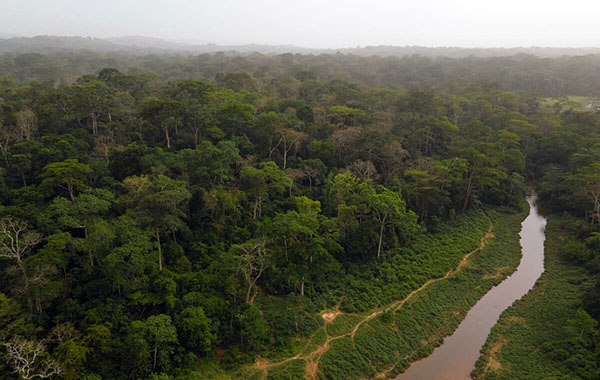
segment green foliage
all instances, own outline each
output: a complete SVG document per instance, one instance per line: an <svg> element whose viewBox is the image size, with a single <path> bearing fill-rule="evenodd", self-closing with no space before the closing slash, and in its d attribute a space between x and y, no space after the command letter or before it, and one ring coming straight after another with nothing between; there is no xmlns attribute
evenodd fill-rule
<svg viewBox="0 0 600 380"><path fill-rule="evenodd" d="M306 378L306 361L301 359L296 359L282 365L269 370L267 380L302 380Z"/></svg>
<svg viewBox="0 0 600 380"><path fill-rule="evenodd" d="M346 337L332 342L329 350L325 352L321 360L321 366L318 374L321 379L358 379L371 378L376 374L367 361L357 350L350 338Z"/></svg>
<svg viewBox="0 0 600 380"><path fill-rule="evenodd" d="M206 316L202 307L189 307L182 310L177 317L176 326L177 326L181 342L190 350L193 352L206 352L211 350L214 344L216 337L212 331L211 322Z"/></svg>
<svg viewBox="0 0 600 380"><path fill-rule="evenodd" d="M593 253L582 241L575 239L569 239L561 248L561 255L567 260L574 263L578 264L582 264L587 262L593 257Z"/></svg>
<svg viewBox="0 0 600 380"><path fill-rule="evenodd" d="M240 334L243 347L250 350L260 351L264 351L271 340L269 325L264 321L260 311L258 308L252 305L249 305L238 317L240 322L241 328Z"/></svg>
<svg viewBox="0 0 600 380"><path fill-rule="evenodd" d="M83 190L88 188L86 184L86 177L91 171L90 167L84 163L79 163L77 159L68 159L62 162L50 163L44 167L44 171L41 176L43 180L40 185L40 189L50 190L57 186L67 191L71 199L74 200L74 196L75 190Z"/></svg>
<svg viewBox="0 0 600 380"><path fill-rule="evenodd" d="M131 328L137 342L145 349L145 356L143 351L137 355L148 364L141 366L147 368L151 365L152 371L159 369L170 369L172 361L171 356L174 352L174 345L178 343L177 332L176 328L172 325L170 316L162 314L151 316L142 321L132 321Z"/></svg>
<svg viewBox="0 0 600 380"><path fill-rule="evenodd" d="M600 156L594 145L598 122L595 114L557 116L538 109L534 97L511 93L493 85L454 85L451 93L428 81L433 90L392 88L394 83L408 83L388 70L396 64L411 66L405 73L420 72L423 61L413 58L400 62L369 68L349 55L340 67L318 56L249 56L241 60L222 55L180 56L176 62L157 55L122 67L152 65L161 74L101 68L76 80L69 73L59 85L32 81L47 74L35 71L49 56L0 57L0 70L10 70L2 62L17 61L18 81L0 79L0 217L26 221L29 243L21 255L0 257L0 341L21 337L31 342L45 341L47 354L63 366L63 378L262 378L266 373L253 364L258 357L283 364L269 368L267 378L305 378L306 355L336 336L318 369L324 378L364 378L397 361L395 372L431 350L459 321L467 308L502 276L482 281L482 273L495 274L497 266L513 266L512 240L518 220L525 182L539 176L540 196L555 209L579 217L594 214L594 190L587 180ZM455 276L432 286L441 296L426 293L397 312L389 310L360 327L352 343L348 335L360 319L403 298L429 280L442 277L476 247L489 227L488 214L494 221L501 246L485 248L494 253ZM568 225L585 239L585 249L565 249L566 256L597 266L596 228L579 218ZM58 59L75 72L83 68L68 52ZM374 84L365 87L338 79L342 67L350 70L343 75ZM71 325L71 336L53 341L57 327ZM322 311L341 311L331 323L323 320ZM9 376L10 368L0 365L0 377ZM61 71L57 62L47 73ZM598 320L591 306L585 311ZM124 56L110 58L116 65ZM387 88L376 88L382 78ZM440 318L425 318L433 312Z"/></svg>

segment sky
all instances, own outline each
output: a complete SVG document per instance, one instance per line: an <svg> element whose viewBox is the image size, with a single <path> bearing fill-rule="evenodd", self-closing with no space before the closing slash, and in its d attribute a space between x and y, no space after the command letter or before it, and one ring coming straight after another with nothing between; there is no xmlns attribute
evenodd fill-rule
<svg viewBox="0 0 600 380"><path fill-rule="evenodd" d="M46 35L113 37L128 35L148 36L179 41L228 45L247 44L293 45L315 48L340 48L372 45L490 47L540 46L545 47L600 47L600 0L594 0L362 0L77 0L0 0L0 33L23 36Z"/></svg>

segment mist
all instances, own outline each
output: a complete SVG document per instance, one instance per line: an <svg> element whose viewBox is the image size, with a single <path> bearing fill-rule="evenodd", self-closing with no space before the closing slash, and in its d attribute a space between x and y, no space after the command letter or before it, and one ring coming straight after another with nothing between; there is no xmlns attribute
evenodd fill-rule
<svg viewBox="0 0 600 380"><path fill-rule="evenodd" d="M599 46L600 35L596 18L600 11L600 3L584 0L575 0L568 2L534 0L526 1L508 0L504 1L444 0L405 1L381 0L377 1L347 0L319 1L315 0L293 1L271 0L252 1L232 0L177 0L173 1L107 0L100 2L69 0L3 0L0 4L0 37L18 35L28 37L38 35L85 36L105 38L128 35L148 36L189 43L294 45L313 48L337 48L376 45L400 45L482 47L540 46L545 47L586 47Z"/></svg>

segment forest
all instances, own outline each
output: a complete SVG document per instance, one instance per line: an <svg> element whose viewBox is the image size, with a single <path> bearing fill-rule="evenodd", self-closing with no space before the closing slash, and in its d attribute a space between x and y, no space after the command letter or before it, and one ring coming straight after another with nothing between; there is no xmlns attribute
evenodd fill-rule
<svg viewBox="0 0 600 380"><path fill-rule="evenodd" d="M77 52L6 54L0 57L0 347L0 377L8 379L304 379L369 378L398 361L386 376L393 376L440 344L440 330L450 333L481 293L502 279L483 275L506 261L514 268L518 262L516 234L526 209L523 202L527 187L536 189L545 212L564 221L568 234L559 250L562 265L579 268L594 286L578 288L563 321L563 339L544 346L543 360L557 364L574 355L578 359L560 370L565 379L594 379L599 377L600 257L600 112L551 105L541 97L576 95L593 97L600 93L599 56L542 58L526 55L489 58L361 57L350 55L228 55L220 53L183 56ZM475 255L475 267L457 275L456 286L441 299L431 296L402 309L386 309L432 279L444 279L468 251L476 252L493 223L496 239L485 259ZM411 332L402 346L374 346L371 339L392 325ZM330 338L339 337L319 361L305 354ZM431 309L458 310L439 318L439 326L422 325ZM367 330L359 330L355 322L378 309ZM341 313L333 323L324 322L323 309Z"/></svg>

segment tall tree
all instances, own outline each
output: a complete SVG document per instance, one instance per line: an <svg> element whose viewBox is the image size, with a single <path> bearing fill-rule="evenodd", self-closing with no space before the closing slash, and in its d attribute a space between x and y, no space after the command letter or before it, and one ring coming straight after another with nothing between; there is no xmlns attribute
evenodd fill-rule
<svg viewBox="0 0 600 380"><path fill-rule="evenodd" d="M286 258L289 274L295 278L298 284L301 297L305 295L305 284L309 279L318 277L331 268L333 254L342 250L338 242L339 236L334 227L334 223L321 214L320 202L311 200L306 197L295 197L297 210L289 211L283 214L278 214L273 218L272 223L267 223L265 227L272 238L284 252Z"/></svg>
<svg viewBox="0 0 600 380"><path fill-rule="evenodd" d="M406 211L406 203L402 198L400 192L389 190L382 186L378 186L374 191L369 192L367 201L379 225L379 236L377 252L378 259L381 255L383 237L386 226L391 226L405 229L407 231L415 230L416 225L416 215L411 211Z"/></svg>
<svg viewBox="0 0 600 380"><path fill-rule="evenodd" d="M31 276L24 261L25 257L30 254L33 248L40 242L42 235L34 231L27 230L27 222L10 218L4 218L0 220L0 256L11 260L15 260L18 268L21 273L24 284L22 292L27 293L30 289L32 282L36 282L36 278Z"/></svg>
<svg viewBox="0 0 600 380"><path fill-rule="evenodd" d="M83 190L88 188L86 181L87 175L92 171L88 164L79 163L77 159L67 159L61 162L50 163L44 167L44 171L40 177L43 179L40 185L41 189L50 189L54 187L58 187L67 191L71 200L74 201L76 189Z"/></svg>
<svg viewBox="0 0 600 380"><path fill-rule="evenodd" d="M600 223L600 162L594 162L579 169L577 173L572 177L578 189L579 193L590 197L593 200L592 223L594 220Z"/></svg>
<svg viewBox="0 0 600 380"><path fill-rule="evenodd" d="M144 100L140 106L139 114L143 121L160 128L164 134L167 147L167 149L171 149L171 131L177 133L177 129L181 122L182 108L180 102L172 99L157 98L151 97Z"/></svg>
<svg viewBox="0 0 600 380"><path fill-rule="evenodd" d="M129 191L124 201L133 203L132 213L145 225L150 227L154 230L158 248L158 261L159 269L163 270L163 261L160 234L166 232L175 232L185 227L183 220L186 216L185 206L191 196L184 181L175 180L163 175L153 176L154 177L140 176L127 177L123 182L123 186Z"/></svg>
<svg viewBox="0 0 600 380"><path fill-rule="evenodd" d="M260 168L256 168L249 166L242 168L240 175L240 179L244 189L254 198L253 219L261 218L262 212L262 202L265 197L284 192L291 184L291 179L272 161L261 163Z"/></svg>
<svg viewBox="0 0 600 380"><path fill-rule="evenodd" d="M269 251L266 247L266 241L259 239L253 239L241 244L236 244L231 247L231 251L235 254L239 262L240 268L248 284L248 288L246 294L246 303L251 305L252 301L251 296L252 288L254 287L266 268L269 258Z"/></svg>

